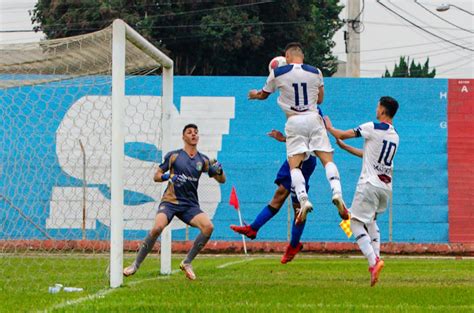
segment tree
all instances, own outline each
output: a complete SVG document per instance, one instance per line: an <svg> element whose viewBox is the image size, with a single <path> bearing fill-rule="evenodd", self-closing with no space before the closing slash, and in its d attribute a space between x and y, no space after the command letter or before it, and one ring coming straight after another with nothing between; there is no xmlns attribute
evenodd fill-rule
<svg viewBox="0 0 474 313"><path fill-rule="evenodd" d="M395 64L395 66L392 75L387 68L382 78L398 78L402 77L411 78L431 78L435 77L436 73L436 69L433 69L430 73L429 66L429 59L428 57L423 66L422 67L421 63L416 64L412 59L411 64L408 56L406 61L404 56L400 57L399 64ZM408 68L408 63L411 65Z"/></svg>
<svg viewBox="0 0 474 313"><path fill-rule="evenodd" d="M120 18L136 29L156 46L168 53L175 62L175 73L183 75L267 75L267 63L275 56L281 54L284 47L288 42L299 41L305 45L306 62L321 68L326 76L332 75L337 69L337 58L331 53L331 49L335 44L332 40L333 35L343 24L338 15L342 9L337 0L291 0L272 2L254 1L203 1L99 0L39 0L34 9L31 18L36 31L42 30L49 39L60 38L88 33L107 27L116 18Z"/></svg>

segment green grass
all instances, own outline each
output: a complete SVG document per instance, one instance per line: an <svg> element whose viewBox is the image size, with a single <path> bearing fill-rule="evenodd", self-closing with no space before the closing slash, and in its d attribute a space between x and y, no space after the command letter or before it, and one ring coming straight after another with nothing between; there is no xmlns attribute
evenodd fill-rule
<svg viewBox="0 0 474 313"><path fill-rule="evenodd" d="M385 258L386 265L381 275L379 284L372 288L368 285L370 279L365 259L358 258L314 256L303 255L287 265L280 265L278 256L252 256L246 260L241 256L199 256L194 262L194 268L198 277L197 281L188 281L180 271L168 276L158 276L159 261L153 256L147 259L137 274L125 280L124 286L113 290L107 288L106 270L108 261L106 257L85 257L69 255L65 257L0 257L3 275L0 284L0 312L13 312L47 311L56 312L378 312L474 312L474 259ZM84 292L48 294L48 286L56 283L84 288ZM177 269L180 259L176 258L173 262L173 269Z"/></svg>

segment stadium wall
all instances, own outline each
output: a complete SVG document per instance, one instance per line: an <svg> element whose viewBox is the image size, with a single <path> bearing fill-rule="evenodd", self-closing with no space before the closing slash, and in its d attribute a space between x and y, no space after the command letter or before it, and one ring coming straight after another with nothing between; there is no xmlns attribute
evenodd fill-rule
<svg viewBox="0 0 474 313"><path fill-rule="evenodd" d="M462 83L439 79L358 79L326 78L325 83L326 93L322 109L325 114L330 116L335 126L344 129L353 128L364 122L375 120L375 107L380 96L389 95L397 98L401 106L394 123L400 135L400 146L395 160L392 243L439 244L473 242L473 210L472 161L473 109L471 91L472 81L467 81L468 92L463 91ZM267 101L247 101L247 90L262 88L265 77L176 77L174 84L176 115L173 140L176 147L181 146L180 131L185 122L196 122L201 130L201 151L216 156L223 163L227 176L227 183L219 187L207 186L200 193L200 199L208 209L215 225L213 240L235 242L241 239L229 229L229 225L238 223L237 213L228 203L231 187L236 187L244 220L249 223L272 197L275 187L273 180L285 156L285 145L265 136L272 129L284 130L285 117L276 104L276 96L272 95ZM61 168L56 148L59 128L67 117L67 112L86 97L109 95L108 87L79 88L54 83L40 86L12 88L1 91L2 131L2 165L0 205L0 240L81 240L81 230L68 225L64 220L78 226L81 218L71 211L70 216L56 217L52 206L57 193L75 202L82 183L80 177L72 177ZM310 194L316 209L310 214L302 240L308 242L352 243L339 228L340 217L330 202L330 190L323 171L319 163L310 182ZM339 167L346 203L351 203L361 166L361 160L340 150L336 147L335 160ZM259 232L258 240L263 242L286 241L288 235L287 208L286 204L279 214ZM159 84L160 77L147 77L127 81L127 95L159 97L159 94L149 94L150 85ZM101 241L108 239L109 229L106 220L89 216L87 239ZM143 209L142 218L148 221L157 205L157 194L143 194L143 201L128 201L128 208L136 211ZM128 223L125 232L125 240L140 240L145 236L148 227L133 227L139 223ZM181 224L175 223L173 234L175 240L192 239L197 233L193 228L188 231ZM149 160L142 152L144 145L126 144L126 157ZM382 241L389 241L388 212L379 218ZM106 189L90 184L87 191L99 193L105 198L109 197ZM98 208L102 216L108 216L108 206ZM461 105L448 109L448 99ZM352 140L355 146L362 146L362 140ZM143 204L151 201L145 210Z"/></svg>

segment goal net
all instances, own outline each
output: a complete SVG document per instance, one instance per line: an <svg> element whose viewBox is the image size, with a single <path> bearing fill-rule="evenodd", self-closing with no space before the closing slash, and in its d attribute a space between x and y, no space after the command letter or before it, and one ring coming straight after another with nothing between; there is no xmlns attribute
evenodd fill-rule
<svg viewBox="0 0 474 313"><path fill-rule="evenodd" d="M153 175L164 153L170 149L168 126L173 99L173 62L122 21L116 20L110 27L94 33L68 38L31 43L0 46L0 99L2 143L0 206L0 274L5 285L23 281L29 288L35 283L47 286L56 283L85 286L93 280L107 282L113 287L121 286L122 280L124 234L129 240L141 240L151 227L164 184L153 183ZM168 257L162 259L161 273L170 273L170 246L166 246ZM170 241L169 231L162 236ZM35 281L28 281L28 277L35 277Z"/></svg>

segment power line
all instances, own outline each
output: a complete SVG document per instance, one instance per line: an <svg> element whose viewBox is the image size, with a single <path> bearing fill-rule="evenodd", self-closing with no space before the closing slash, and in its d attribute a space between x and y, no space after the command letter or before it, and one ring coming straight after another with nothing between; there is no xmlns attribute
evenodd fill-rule
<svg viewBox="0 0 474 313"><path fill-rule="evenodd" d="M431 57L451 53L458 49L457 47L452 47L448 48L443 48L435 50L432 50L428 52L425 51L416 53L411 53L406 56L414 57L412 56L422 57L426 56L427 57ZM395 56L370 59L363 59L364 63L383 63L383 61L389 61L394 59L398 59L401 55L393 55ZM440 52L438 53L432 53L434 52ZM462 57L466 57L464 54ZM377 62L377 61L381 61L382 62Z"/></svg>
<svg viewBox="0 0 474 313"><path fill-rule="evenodd" d="M393 6L403 13L404 16L408 17L412 17L413 19L423 24L420 25L418 25L424 29L426 28L426 25L422 25L427 23L426 22L416 16L415 15L399 6L398 6L390 0L387 1ZM454 37L448 33L447 33L442 30L438 30L439 33L445 36L447 36L448 39L452 39ZM464 41L462 44L465 45Z"/></svg>
<svg viewBox="0 0 474 313"><path fill-rule="evenodd" d="M182 16L197 14L201 13L221 10L226 9L240 8L253 6L270 3L274 3L274 0L262 0L264 1L253 2L242 4L230 5L205 9L194 10L179 12L174 12L162 14L158 14L148 15L147 18L169 17ZM91 22L88 23L89 26L98 25L102 25L105 23L114 22L112 21L120 16L110 19ZM80 26L84 24L81 21L76 23L69 23L68 26ZM65 25L61 23L54 24L49 24L48 27L53 27L55 26L62 27ZM75 11L84 10L84 8L68 8L67 11ZM78 30L91 30L86 28L81 28ZM191 4L194 1L190 1ZM96 30L93 27L92 30ZM73 28L69 30L74 30Z"/></svg>
<svg viewBox="0 0 474 313"><path fill-rule="evenodd" d="M456 67L453 67L449 69L443 71L439 71L439 73L437 70L437 75L442 74L446 74L444 73L450 72L457 69L461 68L466 65L470 64L472 61L473 60L468 60L467 62L460 64ZM471 73L472 75L472 72Z"/></svg>
<svg viewBox="0 0 474 313"><path fill-rule="evenodd" d="M368 24L378 25L391 26L396 26L411 27L415 27L412 25L397 23L379 22L373 21L366 21L363 23ZM439 30L452 30L459 31L459 29L458 28L448 27L437 27L429 25L427 25L424 27L428 29Z"/></svg>
<svg viewBox="0 0 474 313"><path fill-rule="evenodd" d="M376 2L383 6L386 9L405 21L409 23L419 29L429 34L446 42L459 47L466 50L473 51L474 51L474 49L472 49L456 43L452 41L447 39L427 30L411 21L401 15L381 2L381 0L376 0Z"/></svg>
<svg viewBox="0 0 474 313"><path fill-rule="evenodd" d="M416 0L414 0L415 3L431 14L443 21L447 23L460 29L470 33L474 33L474 31L467 29L461 27L443 18L437 14L431 11Z"/></svg>
<svg viewBox="0 0 474 313"><path fill-rule="evenodd" d="M215 24L210 24L206 26L216 27L231 26L246 26L259 25L270 26L289 25L293 25L297 24L302 25L306 24L311 25L315 23L312 21L292 21L290 22L287 21L283 22L268 22L246 23L237 23ZM199 28L203 26L200 24L193 24L189 25L173 25L157 26L147 27L150 29L157 29L180 28ZM411 25L392 23L384 23L365 21L366 24L382 25L389 26L395 26L416 27ZM36 32L35 30L31 29L16 29L14 30L0 30L0 33L12 33L17 32L19 33ZM96 28L69 28L68 31L94 31L99 30ZM428 28L439 30L443 29L446 30L453 30L453 28L443 28L431 26L425 26ZM134 26L133 28L138 29L146 28L139 25ZM64 27L64 24L51 24L49 25ZM75 23L71 25L78 24Z"/></svg>
<svg viewBox="0 0 474 313"><path fill-rule="evenodd" d="M395 46L383 48L371 49L356 51L354 51L359 53L364 52L373 52L389 50L400 49L405 48L409 48L423 46L432 45L444 42L445 41L433 41L431 42L418 44ZM473 37L472 36L468 36L466 37L462 37L454 38L457 40L469 39ZM344 51L340 52L333 52L333 54L347 54L345 53L347 52Z"/></svg>

